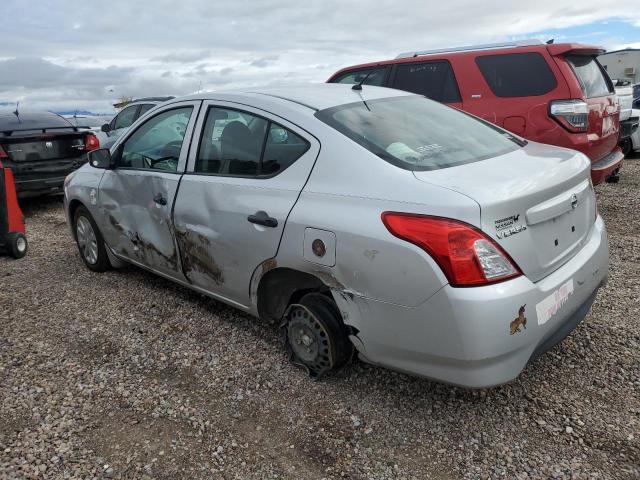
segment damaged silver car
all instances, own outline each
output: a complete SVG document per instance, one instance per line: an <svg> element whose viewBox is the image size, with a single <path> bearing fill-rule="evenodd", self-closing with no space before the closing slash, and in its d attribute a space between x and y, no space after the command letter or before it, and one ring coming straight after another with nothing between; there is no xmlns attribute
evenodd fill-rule
<svg viewBox="0 0 640 480"><path fill-rule="evenodd" d="M129 262L265 320L281 323L293 359L317 376L346 363L355 351L366 362L472 388L510 382L532 360L568 335L587 313L608 271L608 245L605 227L597 212L588 158L575 151L528 142L481 120L417 95L373 86L325 84L308 86L200 94L169 101L137 120L110 150L91 151L88 164L66 178L64 203L69 224L85 266L97 272Z"/></svg>

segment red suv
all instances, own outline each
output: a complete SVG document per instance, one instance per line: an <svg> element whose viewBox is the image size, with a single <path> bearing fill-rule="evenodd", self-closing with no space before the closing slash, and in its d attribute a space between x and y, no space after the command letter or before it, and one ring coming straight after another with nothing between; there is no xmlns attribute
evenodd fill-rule
<svg viewBox="0 0 640 480"><path fill-rule="evenodd" d="M549 44L536 40L442 50L411 52L399 55L396 59L358 65L342 69L333 75L327 82L384 86L414 92L463 110L493 123L530 140L579 150L591 158L593 182L597 184L605 180L616 181L624 157L618 146L619 124L619 110L613 84L595 57L605 51L598 47L575 44Z"/></svg>

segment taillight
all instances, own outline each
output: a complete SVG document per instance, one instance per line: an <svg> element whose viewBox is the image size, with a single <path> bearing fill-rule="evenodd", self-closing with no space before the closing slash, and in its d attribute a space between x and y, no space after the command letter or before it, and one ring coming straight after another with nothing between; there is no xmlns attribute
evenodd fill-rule
<svg viewBox="0 0 640 480"><path fill-rule="evenodd" d="M85 151L90 151L98 149L100 145L99 140L95 135L91 134L87 134L85 137Z"/></svg>
<svg viewBox="0 0 640 480"><path fill-rule="evenodd" d="M7 154L1 145L0 146L0 159L8 158L8 156Z"/></svg>
<svg viewBox="0 0 640 480"><path fill-rule="evenodd" d="M588 119L588 104L581 100L560 100L550 102L550 115L554 118L564 127L568 130L574 132L586 132L589 126Z"/></svg>
<svg viewBox="0 0 640 480"><path fill-rule="evenodd" d="M384 212L381 219L390 233L423 249L433 258L442 270L452 286L458 287L479 286L503 281L521 275L520 270L502 248L477 228L463 222L447 218L395 212Z"/></svg>

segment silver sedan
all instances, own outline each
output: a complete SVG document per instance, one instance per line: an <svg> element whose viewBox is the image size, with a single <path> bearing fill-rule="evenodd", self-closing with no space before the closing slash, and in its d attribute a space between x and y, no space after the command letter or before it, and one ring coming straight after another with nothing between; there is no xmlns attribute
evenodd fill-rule
<svg viewBox="0 0 640 480"><path fill-rule="evenodd" d="M129 262L270 322L280 322L292 359L317 377L349 361L355 352L364 361L467 387L484 387L511 381L531 361L569 334L587 313L608 271L608 241L589 176L590 161L579 152L529 142L466 114L416 95L373 86L321 85L201 94L170 100L134 123L110 150L92 151L89 163L65 179L65 211L85 266L98 272Z"/></svg>

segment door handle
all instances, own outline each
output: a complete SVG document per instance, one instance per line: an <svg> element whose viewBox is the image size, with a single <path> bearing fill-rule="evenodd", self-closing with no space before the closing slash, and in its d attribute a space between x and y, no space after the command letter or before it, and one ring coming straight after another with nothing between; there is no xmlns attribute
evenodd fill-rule
<svg viewBox="0 0 640 480"><path fill-rule="evenodd" d="M259 211L254 214L247 217L247 220L251 223L273 228L277 227L278 223L276 218L271 217L264 211Z"/></svg>
<svg viewBox="0 0 640 480"><path fill-rule="evenodd" d="M167 204L166 198L160 193L159 193L154 196L153 200L156 204L164 206Z"/></svg>

